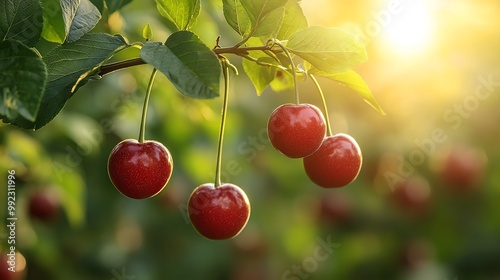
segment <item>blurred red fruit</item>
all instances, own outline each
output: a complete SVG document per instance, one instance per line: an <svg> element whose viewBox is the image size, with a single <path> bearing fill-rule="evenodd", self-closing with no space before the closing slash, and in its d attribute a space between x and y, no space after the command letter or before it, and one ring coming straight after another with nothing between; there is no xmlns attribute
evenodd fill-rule
<svg viewBox="0 0 500 280"><path fill-rule="evenodd" d="M327 195L321 198L320 207L320 211L319 216L321 221L327 223L332 223L339 224L349 221L352 216L351 202L349 200L346 196L339 193Z"/></svg>
<svg viewBox="0 0 500 280"><path fill-rule="evenodd" d="M430 202L431 188L428 181L424 178L420 176L413 176L405 179L402 183L396 184L393 194L396 203L402 208L409 211L416 212L421 212L426 210Z"/></svg>
<svg viewBox="0 0 500 280"><path fill-rule="evenodd" d="M438 171L438 175L446 186L454 190L470 190L478 188L485 174L487 162L486 154L481 150L477 148L466 146L455 146L446 153L443 161Z"/></svg>
<svg viewBox="0 0 500 280"><path fill-rule="evenodd" d="M56 218L59 211L60 204L58 198L56 194L50 191L46 190L40 190L31 195L29 199L29 209L28 209L30 217L45 222L51 222Z"/></svg>

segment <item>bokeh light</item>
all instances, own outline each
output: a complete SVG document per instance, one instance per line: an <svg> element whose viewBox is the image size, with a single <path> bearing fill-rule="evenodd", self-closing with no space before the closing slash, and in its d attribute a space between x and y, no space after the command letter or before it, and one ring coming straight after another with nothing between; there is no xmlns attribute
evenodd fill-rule
<svg viewBox="0 0 500 280"><path fill-rule="evenodd" d="M404 4L398 10L400 13L393 15L386 14L386 19L380 19L388 21L387 26L383 33L384 38L386 41L388 48L399 54L406 56L408 56L423 52L435 41L433 37L433 31L435 23L432 13L430 5L422 1L412 1Z"/></svg>

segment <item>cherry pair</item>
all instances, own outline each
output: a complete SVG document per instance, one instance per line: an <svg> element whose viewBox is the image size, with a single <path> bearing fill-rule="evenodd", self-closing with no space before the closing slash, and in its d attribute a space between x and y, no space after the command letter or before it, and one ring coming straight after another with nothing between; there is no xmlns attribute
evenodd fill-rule
<svg viewBox="0 0 500 280"><path fill-rule="evenodd" d="M268 122L268 133L271 144L279 151L290 158L303 158L303 163L307 176L316 184L325 188L335 188L344 186L354 181L360 170L362 162L362 158L361 151L355 139L348 135L342 133L334 135L325 136L327 129L324 116L316 106L309 104L284 104L275 109L270 116Z"/></svg>

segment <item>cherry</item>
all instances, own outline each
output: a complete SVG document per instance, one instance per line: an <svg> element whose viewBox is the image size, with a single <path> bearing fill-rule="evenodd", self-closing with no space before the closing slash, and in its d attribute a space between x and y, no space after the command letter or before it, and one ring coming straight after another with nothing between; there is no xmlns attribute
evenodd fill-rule
<svg viewBox="0 0 500 280"><path fill-rule="evenodd" d="M455 146L447 152L445 159L438 173L445 185L451 189L457 190L459 191L472 190L477 188L483 179L487 164L487 160L484 152L476 148L468 146Z"/></svg>
<svg viewBox="0 0 500 280"><path fill-rule="evenodd" d="M325 188L335 188L344 186L354 181L359 173L362 163L362 156L361 151L356 141L351 136L341 133L332 136L326 137L318 150L312 154L303 159L303 163L307 176L316 184Z"/></svg>
<svg viewBox="0 0 500 280"><path fill-rule="evenodd" d="M336 193L334 194L322 195L320 199L319 215L320 221L321 221L327 224L335 224L339 225L341 224L345 224L350 221L353 215L352 207L351 202L347 196L340 193Z"/></svg>
<svg viewBox="0 0 500 280"><path fill-rule="evenodd" d="M124 140L117 144L111 152L108 161L108 173L111 180L115 187L125 196L136 199L142 199L151 197L159 193L165 186L171 177L173 166L173 161L170 152L166 149L164 145L156 141L145 141L141 143L136 140L129 139Z"/></svg>
<svg viewBox="0 0 500 280"><path fill-rule="evenodd" d="M49 191L45 191L39 190L31 195L29 198L28 207L28 212L31 217L39 220L45 222L51 222L56 218L59 211L60 205L59 201L56 195Z"/></svg>
<svg viewBox="0 0 500 280"><path fill-rule="evenodd" d="M16 260L8 260L11 258L7 255L13 253L13 251L10 252L6 251L0 251L0 279L5 280L17 280L24 279L25 273L26 260L24 258L19 252L15 252L15 256ZM14 268L7 262L12 261L12 265L15 265L15 268ZM14 271L9 270L14 269Z"/></svg>
<svg viewBox="0 0 500 280"><path fill-rule="evenodd" d="M199 186L191 193L188 203L188 214L193 225L198 232L203 236L209 239L217 240L228 239L237 236L245 226L250 216L250 203L244 191L236 185L227 183L214 187L214 183L207 183Z"/></svg>
<svg viewBox="0 0 500 280"><path fill-rule="evenodd" d="M428 208L430 201L431 188L428 181L424 178L416 175L411 177L407 178L403 181L395 185L395 188L393 193L393 197L395 201L401 208L417 213L424 212Z"/></svg>
<svg viewBox="0 0 500 280"><path fill-rule="evenodd" d="M4 256L4 252L2 252L0 251L2 254L0 257L0 279L11 280L16 279L15 276L16 273L8 270L9 266L7 262L9 260L5 257Z"/></svg>
<svg viewBox="0 0 500 280"><path fill-rule="evenodd" d="M325 120L322 113L316 106L309 104L284 104L275 109L270 116L268 122L268 133L271 144L279 151L290 158L301 158L309 155L319 148L325 136L326 129Z"/></svg>
<svg viewBox="0 0 500 280"><path fill-rule="evenodd" d="M433 255L433 249L431 245L425 240L412 240L406 244L400 253L401 260L401 264L404 268L413 269L417 269L423 266L426 262L432 261Z"/></svg>
<svg viewBox="0 0 500 280"><path fill-rule="evenodd" d="M269 245L263 234L259 231L254 229L246 229L245 232L242 232L240 237L233 240L232 245L235 253L241 256L249 257L258 258L265 256L269 253Z"/></svg>

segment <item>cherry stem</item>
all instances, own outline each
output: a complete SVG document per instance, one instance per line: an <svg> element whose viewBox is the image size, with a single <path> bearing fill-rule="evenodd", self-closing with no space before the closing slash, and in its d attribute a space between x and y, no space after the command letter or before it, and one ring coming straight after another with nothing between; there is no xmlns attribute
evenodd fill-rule
<svg viewBox="0 0 500 280"><path fill-rule="evenodd" d="M143 106L142 116L140 130L139 137L138 139L139 143L143 143L145 140L145 135L146 119L149 101L151 93L153 83L156 76L158 70L155 68L153 70L149 80L145 98Z"/></svg>
<svg viewBox="0 0 500 280"><path fill-rule="evenodd" d="M297 105L300 104L299 97L298 86L297 79L296 68L291 55L287 48L278 40L273 40L273 44L274 43L277 45L284 51L288 58L291 64L292 71L294 82L295 97L295 101Z"/></svg>
<svg viewBox="0 0 500 280"><path fill-rule="evenodd" d="M311 74L309 74L309 76L312 80L317 88L321 98L323 106L323 108L325 116L327 133L327 136L332 136L331 124L330 122L328 110L326 100L324 94L320 85L315 77Z"/></svg>
<svg viewBox="0 0 500 280"><path fill-rule="evenodd" d="M223 143L225 124L226 118L228 105L229 77L229 67L228 62L226 57L220 56L221 62L222 62L224 81L224 90L223 103L221 119L218 147L216 165L215 183L215 187L221 186L221 178L222 156Z"/></svg>

